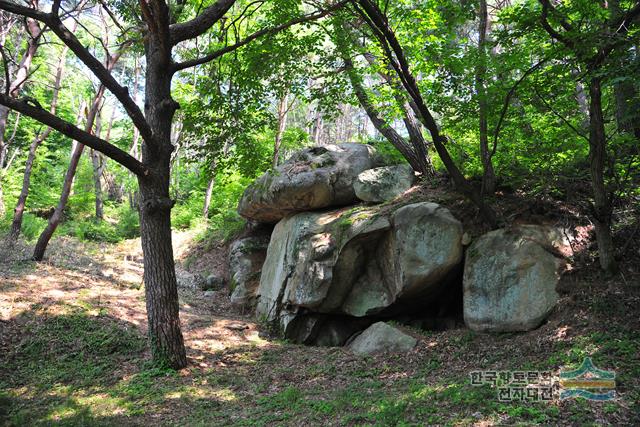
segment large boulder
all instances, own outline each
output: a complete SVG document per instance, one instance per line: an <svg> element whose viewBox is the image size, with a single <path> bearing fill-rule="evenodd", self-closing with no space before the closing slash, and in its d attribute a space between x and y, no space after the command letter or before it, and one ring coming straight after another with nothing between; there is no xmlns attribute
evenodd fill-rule
<svg viewBox="0 0 640 427"><path fill-rule="evenodd" d="M378 353L401 352L406 352L410 351L416 346L417 342L415 338L384 322L377 322L372 325L355 338L348 346L349 350L358 355L369 355Z"/></svg>
<svg viewBox="0 0 640 427"><path fill-rule="evenodd" d="M274 223L289 214L328 207L348 205L357 201L353 187L353 182L362 171L378 166L379 158L372 146L362 144L347 143L336 145L329 145L309 148L295 153L288 161L262 176L246 189L239 203L238 210L239 214L248 219L266 223Z"/></svg>
<svg viewBox="0 0 640 427"><path fill-rule="evenodd" d="M276 225L268 249L258 291L257 316L269 321L278 321L287 336L287 325L298 317L310 313L320 313L355 317L386 316L418 310L434 300L450 285L459 268L463 256L461 223L453 217L447 209L433 203L423 202L402 206L387 206L359 207L320 213L305 212L284 219Z"/></svg>
<svg viewBox="0 0 640 427"><path fill-rule="evenodd" d="M563 263L559 257L557 247L558 237L552 229L546 227L521 225L512 228L496 230L483 235L471 245L467 251L463 279L463 289L464 319L469 328L477 331L494 332L526 331L538 327L549 314L556 304L558 297L556 290L560 268Z"/></svg>
<svg viewBox="0 0 640 427"><path fill-rule="evenodd" d="M354 184L354 190L357 197L361 200L367 202L382 202L394 199L401 194L410 189L415 180L415 174L410 165L402 165L386 166L380 167L367 170L359 174Z"/></svg>
<svg viewBox="0 0 640 427"><path fill-rule="evenodd" d="M270 239L271 230L261 230L261 231L235 241L230 245L229 254L229 265L232 291L231 298L231 303L236 306L245 308L250 308L254 306L256 301L256 294L260 281L260 277Z"/></svg>

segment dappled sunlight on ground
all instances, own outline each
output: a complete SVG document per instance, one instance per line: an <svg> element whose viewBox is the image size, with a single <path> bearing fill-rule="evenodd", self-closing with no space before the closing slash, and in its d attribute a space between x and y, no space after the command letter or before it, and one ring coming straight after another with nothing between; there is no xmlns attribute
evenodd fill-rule
<svg viewBox="0 0 640 427"><path fill-rule="evenodd" d="M151 365L145 337L146 320L140 247L137 239L117 245L85 244L65 239L53 242L47 263L18 262L30 251L25 247L0 260L0 408L9 405L11 425L64 423L80 425L361 425L409 423L419 425L457 424L490 426L509 423L568 425L627 422L639 413L640 341L638 327L640 291L613 281L605 286L580 277L565 277L561 302L547 323L531 333L486 335L460 329L439 332L411 331L420 342L412 353L358 357L340 348L303 347L265 337L253 319L231 309L227 289L206 293L193 289L180 289L181 318L189 363L188 368L176 372ZM556 378L561 366L576 365L588 354L599 367L617 370L619 399L613 403L588 403L572 401L536 402L498 402L495 388L469 386L469 371L481 369L550 370ZM178 233L176 253L186 256L191 235Z"/></svg>

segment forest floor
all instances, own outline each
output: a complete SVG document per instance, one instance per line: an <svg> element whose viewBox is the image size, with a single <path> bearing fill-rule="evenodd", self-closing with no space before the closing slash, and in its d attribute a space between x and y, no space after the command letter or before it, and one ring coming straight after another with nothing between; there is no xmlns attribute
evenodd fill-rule
<svg viewBox="0 0 640 427"><path fill-rule="evenodd" d="M603 280L595 267L569 272L561 279L561 302L546 323L530 333L481 335L462 328L438 332L412 331L419 339L419 346L411 353L359 358L341 348L305 347L266 337L251 317L233 310L225 289L206 295L198 290L180 289L181 317L190 366L178 372L151 365L145 339L146 322L139 241L134 240L115 245L83 243L67 238L54 239L46 263L27 262L28 245L0 255L0 424L13 425L247 425L491 425L504 424L587 425L591 424L640 425L640 268L635 257L622 265L622 274L613 279ZM589 355L598 368L616 371L616 400L604 402L571 399L546 402L521 401L501 402L496 387L470 385L470 371L550 371L555 382L562 367L577 367ZM176 255L182 264L201 272L207 267L224 265L225 249L221 244L194 262L186 257L193 233L175 232Z"/></svg>

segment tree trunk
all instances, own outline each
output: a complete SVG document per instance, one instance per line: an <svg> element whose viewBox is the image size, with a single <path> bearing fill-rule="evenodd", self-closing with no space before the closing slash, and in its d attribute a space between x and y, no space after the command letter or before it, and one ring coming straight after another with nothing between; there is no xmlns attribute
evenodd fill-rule
<svg viewBox="0 0 640 427"><path fill-rule="evenodd" d="M19 196L18 201L14 210L14 215L9 236L8 241L12 243L16 241L21 231L22 220L27 198L29 193L29 189L32 167L35 159L36 151L40 144L45 140L47 135L43 135L36 137L31 143L27 159L23 176L23 182L21 192Z"/></svg>
<svg viewBox="0 0 640 427"><path fill-rule="evenodd" d="M36 261L41 261L44 257L48 244L56 229L62 219L64 210L72 189L73 180L84 148L84 144L76 143L73 146L69 165L65 177L59 201L45 229L39 237L35 247L32 259ZM102 84L92 102L92 105L88 113L85 131L89 133L93 133L94 123L100 107L105 88Z"/></svg>
<svg viewBox="0 0 640 427"><path fill-rule="evenodd" d="M288 101L288 93L285 93L280 99L278 103L277 114L277 128L275 137L274 150L272 165L273 168L277 167L279 161L280 151L282 140L286 127L289 108Z"/></svg>
<svg viewBox="0 0 640 427"><path fill-rule="evenodd" d="M22 88L28 77L29 71L39 45L39 39L42 33L38 22L30 18L26 18L25 23L26 29L30 36L26 50L22 57L14 76L9 84L9 95L17 96ZM3 170L7 155L8 149L5 138L6 128L10 109L4 105L0 105L0 218L4 217L6 210L2 188L3 184Z"/></svg>
<svg viewBox="0 0 640 427"><path fill-rule="evenodd" d="M428 149L429 145L423 136L420 122L416 116L417 114L415 104L408 102L406 97L402 95L403 87L398 82L392 78L393 68L388 66L388 73L379 69L378 74L389 86L393 88L394 97L397 104L403 111L403 121L407 130L412 150L415 154L417 166L413 169L425 176L433 176L435 172ZM370 52L365 52L364 57L370 65L379 68L379 62L374 54ZM361 45L362 49L367 46Z"/></svg>
<svg viewBox="0 0 640 427"><path fill-rule="evenodd" d="M64 180L60 198L52 216L51 216L45 229L40 235L38 240L35 246L32 258L35 261L42 261L49 242L62 219L65 207L71 192L74 176L84 148L84 144L77 144L74 148L68 168Z"/></svg>
<svg viewBox="0 0 640 427"><path fill-rule="evenodd" d="M313 146L317 146L321 145L321 140L323 124L322 116L321 111L318 105L315 110L315 117L313 125L313 130L312 134Z"/></svg>
<svg viewBox="0 0 640 427"><path fill-rule="evenodd" d="M139 177L141 242L144 256L144 278L149 337L152 355L155 362L179 369L187 365L186 351L180 327L178 294L173 253L170 215L173 202L169 197L170 177L170 160L173 147L171 143L171 125L175 111L180 106L171 98L171 71L170 54L167 50L168 40L151 35L145 42L147 64L145 86L145 114L153 133L153 141L146 141L142 148L142 161L150 170L149 176Z"/></svg>
<svg viewBox="0 0 640 427"><path fill-rule="evenodd" d="M435 172L428 150L429 146L422 133L421 126L407 102L403 107L404 113L403 121L407 130L411 145L414 149L420 168L418 171L424 176L434 176Z"/></svg>
<svg viewBox="0 0 640 427"><path fill-rule="evenodd" d="M489 20L486 0L480 0L479 15L479 32L478 55L479 55L475 78L476 88L478 99L480 152L480 156L483 166L482 189L482 194L491 194L495 193L496 179L492 163L491 154L488 143L488 133L487 112L488 108L486 88L485 84L487 55L486 42L489 24Z"/></svg>
<svg viewBox="0 0 640 427"><path fill-rule="evenodd" d="M91 155L93 170L94 187L95 197L95 216L97 220L104 220L104 203L102 187L102 181L101 177L104 170L103 165L105 160L102 157L99 152L91 149Z"/></svg>
<svg viewBox="0 0 640 427"><path fill-rule="evenodd" d="M47 127L43 133L37 136L31 143L24 171L22 188L15 209L9 239L10 244L16 241L21 231L22 221L27 199L29 194L29 190L32 167L34 162L37 149L47 138L51 132L51 128ZM65 61L68 50L66 46L62 51L57 67L50 107L50 113L55 115L65 66ZM84 101L79 108L76 121L76 126L79 126L84 108ZM71 27L74 32L77 27L77 22Z"/></svg>
<svg viewBox="0 0 640 427"><path fill-rule="evenodd" d="M95 218L100 221L104 219L104 212L103 205L104 207L102 185L102 174L104 170L104 160L101 154L95 150L91 149L90 152L92 163L95 199ZM95 135L100 137L101 131L101 113L99 110L96 117ZM106 138L105 141L110 142Z"/></svg>
<svg viewBox="0 0 640 427"><path fill-rule="evenodd" d="M422 165L415 153L407 143L405 139L382 118L369 98L362 84L352 70L352 61L347 58L343 58L349 79L359 103L364 110L374 126L403 156L415 171L422 172Z"/></svg>
<svg viewBox="0 0 640 427"><path fill-rule="evenodd" d="M591 182L594 194L593 214L596 238L598 245L599 261L602 269L608 274L614 274L617 270L617 264L615 260L615 250L611 231L612 219L612 208L609 195L605 184L604 169L607 155L606 150L606 139L601 99L601 77L592 77L589 84L590 104L590 132L589 143L590 149L589 153Z"/></svg>
<svg viewBox="0 0 640 427"><path fill-rule="evenodd" d="M215 186L216 164L216 161L214 160L211 165L211 176L209 180L206 192L205 197L203 212L203 217L208 219L209 214L210 206L212 198L214 186Z"/></svg>

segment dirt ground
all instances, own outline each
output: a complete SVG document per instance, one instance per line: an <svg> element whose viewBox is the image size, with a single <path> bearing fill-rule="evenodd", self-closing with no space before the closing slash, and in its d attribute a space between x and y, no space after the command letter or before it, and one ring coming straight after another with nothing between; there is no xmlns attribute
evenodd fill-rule
<svg viewBox="0 0 640 427"><path fill-rule="evenodd" d="M533 332L518 334L477 334L463 328L439 332L410 331L419 338L419 346L408 354L359 358L340 348L305 347L266 337L253 317L231 308L226 288L206 295L197 289L180 289L181 318L190 367L177 373L151 366L144 338L146 323L140 245L136 239L116 245L82 243L69 238L55 238L45 263L26 262L30 247L24 244L0 254L0 420L7 425L59 424L74 425L322 425L489 425L508 424L601 425L640 425L640 264L632 257L622 263L622 274L611 279L602 278L594 266L569 270L561 280L561 301L547 322ZM562 367L577 367L589 355L599 368L616 371L617 399L607 402L555 398L550 402L499 402L493 386L471 387L468 374L475 370L527 370L550 371L556 380ZM219 244L189 263L190 273L205 274L225 266L225 245ZM184 262L193 251L191 232L175 232L174 241L179 273L184 275Z"/></svg>

